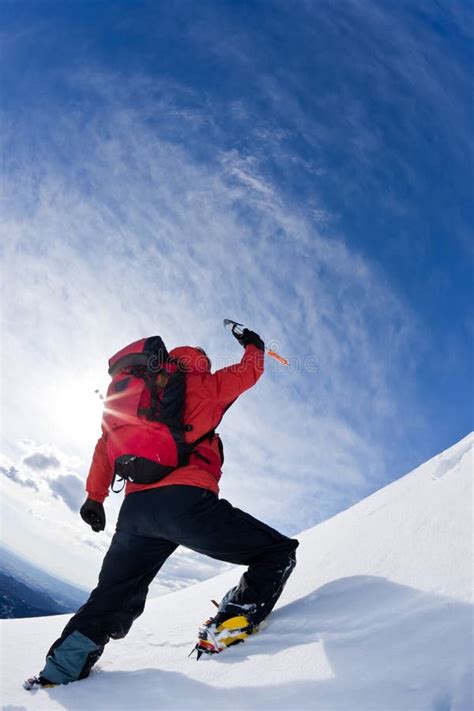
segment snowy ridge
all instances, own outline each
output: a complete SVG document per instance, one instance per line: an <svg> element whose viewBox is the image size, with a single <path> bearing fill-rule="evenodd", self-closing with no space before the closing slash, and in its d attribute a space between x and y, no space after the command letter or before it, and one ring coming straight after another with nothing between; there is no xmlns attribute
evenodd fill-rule
<svg viewBox="0 0 474 711"><path fill-rule="evenodd" d="M474 434L466 438L420 467L341 514L301 534L297 566L278 605L263 632L243 644L213 658L204 658L198 663L188 657L199 625L211 611L210 598L219 598L236 580L241 571L235 569L211 579L151 601L125 641L110 642L100 662L100 669L87 680L72 685L30 693L21 688L22 679L39 671L46 649L62 629L67 616L3 621L0 627L4 647L2 696L5 711L16 709L177 709L288 709L402 711L424 709L466 711L472 708L473 629L472 604L472 453Z"/></svg>

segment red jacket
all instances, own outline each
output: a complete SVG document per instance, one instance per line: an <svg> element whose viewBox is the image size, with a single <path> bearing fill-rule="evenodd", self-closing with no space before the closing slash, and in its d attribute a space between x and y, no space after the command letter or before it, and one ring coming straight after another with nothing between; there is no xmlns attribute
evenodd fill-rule
<svg viewBox="0 0 474 711"><path fill-rule="evenodd" d="M170 355L185 362L187 371L184 421L192 426L192 430L186 433L186 441L191 442L217 427L228 407L246 390L253 386L264 371L264 353L253 345L248 345L239 363L224 368L212 374L209 371L209 363L200 350L192 347L180 347L171 351ZM171 485L188 485L202 487L218 493L222 462L220 441L217 434L198 445L192 454L188 465L176 469L160 481L152 484L142 485L127 482L125 493ZM89 498L102 503L108 494L113 477L113 465L108 456L106 446L107 436L104 431L96 445L86 484L86 488Z"/></svg>

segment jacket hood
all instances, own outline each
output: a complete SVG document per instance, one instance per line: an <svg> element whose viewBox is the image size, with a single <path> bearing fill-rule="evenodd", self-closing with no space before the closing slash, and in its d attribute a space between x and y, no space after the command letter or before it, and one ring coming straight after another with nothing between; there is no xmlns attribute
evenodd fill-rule
<svg viewBox="0 0 474 711"><path fill-rule="evenodd" d="M210 360L202 348L190 346L180 346L169 351L169 356L179 361L180 364L185 372L209 373L211 366Z"/></svg>

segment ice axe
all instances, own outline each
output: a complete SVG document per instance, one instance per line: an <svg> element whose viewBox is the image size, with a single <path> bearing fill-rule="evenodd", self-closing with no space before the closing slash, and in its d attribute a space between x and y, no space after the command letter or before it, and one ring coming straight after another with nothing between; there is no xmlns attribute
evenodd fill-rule
<svg viewBox="0 0 474 711"><path fill-rule="evenodd" d="M230 319L224 319L223 324L225 328L229 328L233 334L237 336L242 335L245 328L244 324L239 323L234 321ZM265 348L267 355L273 358L283 365L288 366L290 362L273 350Z"/></svg>

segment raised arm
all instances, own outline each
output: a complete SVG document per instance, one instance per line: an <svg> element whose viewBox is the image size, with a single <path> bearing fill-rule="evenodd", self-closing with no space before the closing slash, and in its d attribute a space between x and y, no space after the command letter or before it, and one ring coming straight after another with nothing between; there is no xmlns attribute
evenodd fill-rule
<svg viewBox="0 0 474 711"><path fill-rule="evenodd" d="M213 392L213 396L220 404L225 405L231 403L245 391L252 387L260 377L264 370L264 352L256 346L252 344L246 346L244 353L240 362L217 371L209 377L209 383Z"/></svg>

